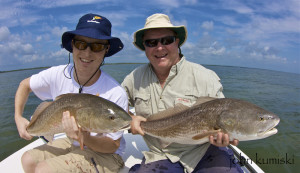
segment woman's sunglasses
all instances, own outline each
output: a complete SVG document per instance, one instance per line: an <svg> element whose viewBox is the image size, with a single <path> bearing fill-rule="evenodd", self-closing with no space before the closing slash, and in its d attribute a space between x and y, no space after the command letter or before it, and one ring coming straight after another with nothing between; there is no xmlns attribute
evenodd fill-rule
<svg viewBox="0 0 300 173"><path fill-rule="evenodd" d="M107 47L108 44L98 43L88 43L84 41L73 39L73 43L76 48L80 50L84 50L88 47L90 47L91 51L95 52L99 52L103 50Z"/></svg>
<svg viewBox="0 0 300 173"><path fill-rule="evenodd" d="M176 40L176 37L174 36L167 36L165 37L164 37L156 39L149 39L144 41L144 44L148 47L156 47L159 41L162 45L168 45L172 43Z"/></svg>

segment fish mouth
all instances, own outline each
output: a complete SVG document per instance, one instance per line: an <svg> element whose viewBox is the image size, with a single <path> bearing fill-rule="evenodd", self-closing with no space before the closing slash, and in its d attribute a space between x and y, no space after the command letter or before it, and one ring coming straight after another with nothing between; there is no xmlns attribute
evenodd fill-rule
<svg viewBox="0 0 300 173"><path fill-rule="evenodd" d="M265 136L270 136L276 134L278 131L275 127L279 124L280 120L279 120L275 122L273 126L274 127L272 127L266 131L259 134Z"/></svg>
<svg viewBox="0 0 300 173"><path fill-rule="evenodd" d="M118 131L126 130L130 129L130 124L128 124L124 126L117 130Z"/></svg>
<svg viewBox="0 0 300 173"><path fill-rule="evenodd" d="M270 136L275 134L279 131L277 129L273 127L273 128L270 129L264 133L262 134Z"/></svg>
<svg viewBox="0 0 300 173"><path fill-rule="evenodd" d="M258 140L259 139L265 138L276 134L277 134L278 130L277 129L273 127L274 128L271 128L263 132L257 133Z"/></svg>

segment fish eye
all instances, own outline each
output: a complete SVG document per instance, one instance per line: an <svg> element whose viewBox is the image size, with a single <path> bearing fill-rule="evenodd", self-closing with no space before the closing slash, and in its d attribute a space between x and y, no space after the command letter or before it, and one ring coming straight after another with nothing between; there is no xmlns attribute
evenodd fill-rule
<svg viewBox="0 0 300 173"><path fill-rule="evenodd" d="M261 121L264 121L264 118L263 117L259 117L260 122Z"/></svg>
<svg viewBox="0 0 300 173"><path fill-rule="evenodd" d="M111 115L109 117L110 120L114 120L115 118L115 116Z"/></svg>

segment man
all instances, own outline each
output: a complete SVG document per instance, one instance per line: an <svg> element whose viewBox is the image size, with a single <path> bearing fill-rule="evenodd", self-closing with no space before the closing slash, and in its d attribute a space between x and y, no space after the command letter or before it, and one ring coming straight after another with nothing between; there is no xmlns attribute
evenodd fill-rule
<svg viewBox="0 0 300 173"><path fill-rule="evenodd" d="M142 173L149 172L196 172L238 172L242 170L231 161L233 155L232 151L227 149L225 146L229 145L229 138L227 134L218 133L215 141L214 136L209 137L210 143L199 145L186 145L174 143L164 148L160 145L160 140L146 134L141 130L140 123L153 114L174 106L175 104L180 103L190 106L196 102L197 98L204 96L223 98L222 87L219 77L212 71L200 65L187 61L181 53L180 47L185 41L187 37L187 31L185 26L174 26L170 21L168 16L163 14L155 14L147 18L145 27L135 32L134 37L134 45L138 48L144 51L150 63L146 65L139 67L129 74L124 80L122 84L128 94L129 104L135 107L136 115L132 117L131 129L133 134L139 134L144 135L144 139L149 148L149 152L144 152L144 157L141 165L137 165L131 168L130 172L138 172ZM235 140L231 142L236 146L239 142Z"/></svg>
<svg viewBox="0 0 300 173"><path fill-rule="evenodd" d="M62 46L73 55L74 65L62 65L49 68L22 81L16 93L15 100L15 119L18 130L21 137L28 140L32 138L25 129L29 122L22 116L25 104L31 91L42 100L50 99L54 100L57 96L68 93L87 93L100 96L114 102L124 109L128 111L128 101L124 89L110 76L100 69L105 57L108 57L120 51L123 47L121 40L111 36L111 24L109 20L102 16L95 14L86 14L80 18L75 30L66 32L62 36ZM125 148L125 141L123 138L123 132L119 132L106 134L100 134L84 131L81 137L76 121L69 111L63 112L62 124L65 132L68 138L58 139L49 144L49 143L28 151L22 157L22 164L25 172L104 172L118 172L124 163L121 157ZM77 141L82 138L85 148L81 150Z"/></svg>

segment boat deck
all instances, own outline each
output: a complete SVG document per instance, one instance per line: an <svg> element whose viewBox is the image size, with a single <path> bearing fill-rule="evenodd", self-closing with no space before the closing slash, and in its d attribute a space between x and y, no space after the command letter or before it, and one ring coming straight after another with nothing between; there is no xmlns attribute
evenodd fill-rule
<svg viewBox="0 0 300 173"><path fill-rule="evenodd" d="M127 173L129 169L130 168L134 165L140 163L143 157L142 151L146 151L149 149L148 148L143 139L142 136L138 135L133 135L130 133L125 132L124 137L126 141L126 148L125 153L122 157L125 162L125 165L120 172L121 173ZM45 142L43 139L39 138L16 152L5 159L0 163L0 170L4 170L9 172L12 173L20 173L24 172L21 163L21 157L25 151L36 147L40 145L45 144ZM253 161L253 163L249 162L250 163L246 162L246 164L241 165L241 166L245 173L252 172L256 172L260 173L264 171L259 168ZM240 159L241 158L246 160L250 160L246 154L245 154L235 146L230 146L230 148L234 151L236 159ZM65 137L65 135L63 134L59 134L55 135L56 140L58 138Z"/></svg>

